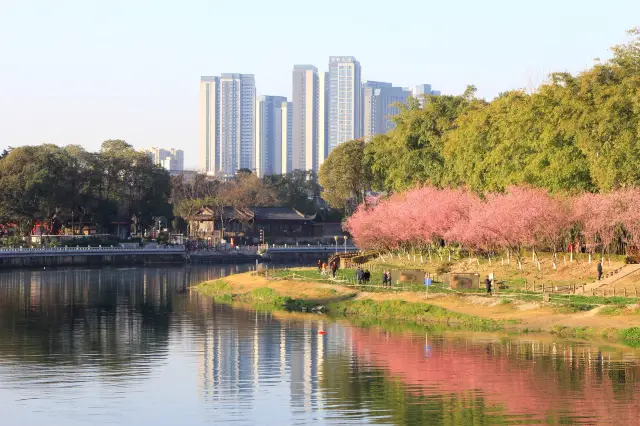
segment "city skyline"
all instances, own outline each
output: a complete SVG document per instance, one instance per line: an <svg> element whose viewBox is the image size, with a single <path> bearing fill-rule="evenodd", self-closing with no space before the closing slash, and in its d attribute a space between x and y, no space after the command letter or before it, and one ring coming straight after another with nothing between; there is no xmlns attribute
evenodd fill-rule
<svg viewBox="0 0 640 426"><path fill-rule="evenodd" d="M142 149L139 151L146 153L156 165L159 165L169 172L184 171L184 151L179 149L169 148L152 147Z"/></svg>
<svg viewBox="0 0 640 426"><path fill-rule="evenodd" d="M150 146L177 146L185 150L185 168L198 168L197 91L193 91L193 79L208 72L216 75L229 70L256 74L257 95L281 95L291 99L291 65L312 63L324 69L327 57L337 54L354 54L365 68L362 79L381 81L404 87L427 81L446 94L461 94L469 83L478 87L478 96L490 99L504 91L537 86L549 72L580 72L593 64L593 58L611 58L610 47L628 40L624 31L637 25L640 3L630 0L612 0L607 9L592 0L580 3L540 1L533 8L500 1L443 3L402 2L386 8L383 16L380 9L356 0L343 5L332 0L318 12L308 12L287 0L268 4L250 0L241 11L228 5L195 0L179 7L160 0L151 8L143 3L105 3L71 0L53 5L41 0L22 2L11 0L0 5L0 38L12 41L4 45L0 69L0 139L5 147L51 143L60 145L79 144L95 152L106 139L124 139L138 149ZM328 17L361 24L341 27L341 32L327 31ZM239 21L245 29L230 42L211 47L211 40L226 40L227 34L235 33ZM285 37L287 48L274 44L275 37ZM287 30L272 27L277 19L286 24ZM289 37L303 33L307 37Z"/></svg>
<svg viewBox="0 0 640 426"><path fill-rule="evenodd" d="M321 71L313 64L295 64L292 71L291 100L284 96L268 95L256 96L255 74L224 73L219 76L201 76L199 95L199 139L200 164L197 170L210 176L229 178L241 169L251 170L258 176L283 174L296 170L317 172L329 153L340 144L353 139L368 139L396 128L392 117L399 112L398 103L407 103L410 97L416 97L423 108L427 95L440 95L440 91L434 91L431 84L419 84L407 87L395 86L389 82L362 80L362 66L354 56L329 56L327 71ZM255 98L255 105L250 104Z"/></svg>

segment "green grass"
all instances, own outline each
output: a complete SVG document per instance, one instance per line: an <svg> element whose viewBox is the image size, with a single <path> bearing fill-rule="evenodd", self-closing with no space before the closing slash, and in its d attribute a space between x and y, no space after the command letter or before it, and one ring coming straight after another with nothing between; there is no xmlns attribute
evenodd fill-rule
<svg viewBox="0 0 640 426"><path fill-rule="evenodd" d="M231 302L233 299L232 289L230 285L225 281L221 279L215 281L203 283L197 286L198 291L199 291L206 296L212 297L215 300L221 302Z"/></svg>
<svg viewBox="0 0 640 426"><path fill-rule="evenodd" d="M286 297L281 296L274 290L270 288L266 287L260 287L252 290L249 294L244 296L246 300L252 303L262 305L285 306L291 299Z"/></svg>
<svg viewBox="0 0 640 426"><path fill-rule="evenodd" d="M586 327L569 327L560 325L556 325L552 327L550 332L564 338L574 338L585 339L589 337L595 336L595 332L592 328Z"/></svg>
<svg viewBox="0 0 640 426"><path fill-rule="evenodd" d="M614 306L606 306L601 309L598 313L599 315L610 316L635 315L640 315L640 309L636 308L637 309L630 309L623 305L616 305Z"/></svg>
<svg viewBox="0 0 640 426"><path fill-rule="evenodd" d="M415 303L396 300L388 301L356 300L333 303L329 305L329 311L333 314L343 315L363 319L372 319L384 321L405 321L423 325L437 323L455 326L469 330L482 331L493 331L503 329L506 323L501 321L492 320L454 312L437 306L423 303Z"/></svg>
<svg viewBox="0 0 640 426"><path fill-rule="evenodd" d="M619 340L623 343L629 346L638 348L640 345L640 327L632 327L620 330L619 329L618 336Z"/></svg>

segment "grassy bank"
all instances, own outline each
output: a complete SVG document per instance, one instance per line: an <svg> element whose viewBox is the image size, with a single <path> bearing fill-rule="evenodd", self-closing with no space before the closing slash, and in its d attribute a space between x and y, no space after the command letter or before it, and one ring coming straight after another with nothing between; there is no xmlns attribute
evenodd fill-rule
<svg viewBox="0 0 640 426"><path fill-rule="evenodd" d="M365 322L395 322L443 330L496 331L513 333L548 332L562 337L579 338L601 338L640 348L640 310L631 305L632 299L558 295L551 303L542 303L540 295L524 295L520 298L495 297L473 294L460 294L435 290L427 296L422 287L420 292L408 287L404 290L360 286L337 282L320 276L314 268L301 268L283 271L270 271L267 276L254 273L234 275L220 280L205 282L195 288L199 292L222 303L241 302L263 310L311 311L317 308L334 316L350 318Z"/></svg>

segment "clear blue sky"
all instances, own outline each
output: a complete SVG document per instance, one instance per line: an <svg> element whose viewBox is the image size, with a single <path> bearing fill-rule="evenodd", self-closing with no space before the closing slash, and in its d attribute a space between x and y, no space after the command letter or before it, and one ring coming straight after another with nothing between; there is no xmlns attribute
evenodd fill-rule
<svg viewBox="0 0 640 426"><path fill-rule="evenodd" d="M627 41L625 30L640 25L640 0L458 0L440 1L418 0L327 0L310 2L297 0L190 0L176 1L154 0L0 0L0 148L38 143L79 144L96 151L104 139L121 138L138 147L153 146L184 148L186 166L197 165L198 87L200 76L230 72L255 73L258 94L290 96L292 65L310 63L325 71L329 55L354 55L361 62L363 79L389 81L399 85L430 83L445 94L460 94L469 83L478 86L480 96L491 98L502 91L531 86L552 71L578 72L592 65L594 57L609 58L609 46Z"/></svg>

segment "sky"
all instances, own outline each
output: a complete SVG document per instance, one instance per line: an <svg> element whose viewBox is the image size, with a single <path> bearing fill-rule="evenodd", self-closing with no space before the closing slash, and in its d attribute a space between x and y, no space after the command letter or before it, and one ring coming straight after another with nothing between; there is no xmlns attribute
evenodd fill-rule
<svg viewBox="0 0 640 426"><path fill-rule="evenodd" d="M256 74L257 95L291 95L291 73L294 64L313 64L327 71L329 55L354 55L361 63L363 80L388 81L400 86L428 83L444 94L461 94L469 83L477 87L479 96L489 99L506 90L535 87L552 71L579 72L591 66L596 58L610 58L609 47L628 41L625 31L640 24L640 0L397 0L393 1L327 0L311 2L296 0L181 0L0 0L0 148L47 143L81 145L95 152L106 139L123 139L138 148L155 146L185 150L185 168L195 168L198 163L198 93L200 76L231 72Z"/></svg>

